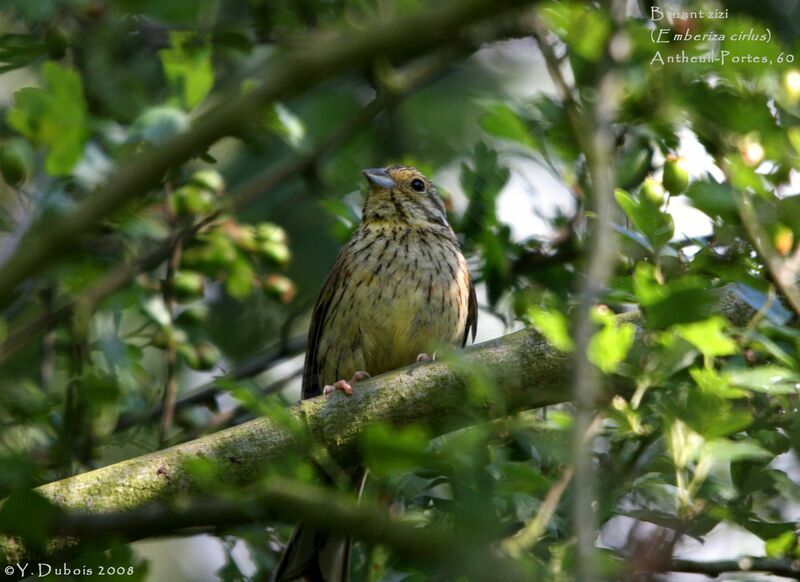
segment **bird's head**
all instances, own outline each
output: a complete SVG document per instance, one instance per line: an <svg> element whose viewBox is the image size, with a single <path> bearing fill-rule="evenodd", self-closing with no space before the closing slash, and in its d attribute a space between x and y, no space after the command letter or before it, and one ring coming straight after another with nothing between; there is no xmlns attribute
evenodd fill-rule
<svg viewBox="0 0 800 582"><path fill-rule="evenodd" d="M394 165L386 168L369 169L362 171L369 184L369 190L364 204L362 221L366 224L381 222L416 227L432 227L436 226L449 228L444 204L435 188L423 174L413 167Z"/></svg>

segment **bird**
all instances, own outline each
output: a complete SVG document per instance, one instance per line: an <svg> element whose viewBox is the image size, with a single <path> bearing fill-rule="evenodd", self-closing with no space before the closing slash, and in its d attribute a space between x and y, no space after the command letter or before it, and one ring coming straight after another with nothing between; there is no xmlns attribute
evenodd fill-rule
<svg viewBox="0 0 800 582"><path fill-rule="evenodd" d="M456 235L448 222L444 203L431 181L413 166L393 165L387 167L362 170L368 186L359 226L340 252L329 272L316 301L310 324L302 384L302 400L339 392L351 396L358 381L418 362L432 359L427 352L439 345L463 347L471 334L473 342L477 329L478 310L474 284ZM273 581L344 582L348 579L350 544L348 536L319 533L301 524L291 538L273 575ZM353 473L353 482L363 481L364 470Z"/></svg>

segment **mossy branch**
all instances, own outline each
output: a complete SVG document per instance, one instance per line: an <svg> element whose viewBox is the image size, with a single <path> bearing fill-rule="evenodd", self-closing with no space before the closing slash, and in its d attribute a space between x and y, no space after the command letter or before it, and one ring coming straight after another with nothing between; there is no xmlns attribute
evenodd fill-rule
<svg viewBox="0 0 800 582"><path fill-rule="evenodd" d="M355 394L350 397L338 394L303 401L287 409L283 418L264 417L196 440L38 487L37 492L66 511L101 513L132 511L156 503L169 503L179 496L192 495L202 496L208 493L203 484L190 469L191 460L204 459L217 464L227 486L243 486L258 482L265 467L297 453L307 453L308 435L344 467L357 462L359 439L367 426L381 422L400 427L416 423L424 424L433 435L440 435L456 429L523 410L566 401L569 397L570 357L549 345L536 331L528 329L469 348L455 361L412 365L359 384ZM744 325L754 312L729 290L720 296L720 311L737 325ZM490 401L476 404L465 379L475 369L497 389ZM0 551L5 551L8 560L19 550L18 545L0 537ZM619 316L639 325L640 316L635 313ZM628 389L621 379L614 387L617 391Z"/></svg>

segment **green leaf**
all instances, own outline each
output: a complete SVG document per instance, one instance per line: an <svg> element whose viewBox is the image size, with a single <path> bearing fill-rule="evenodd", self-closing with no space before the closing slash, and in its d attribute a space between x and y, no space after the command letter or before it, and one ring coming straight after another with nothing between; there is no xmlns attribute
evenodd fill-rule
<svg viewBox="0 0 800 582"><path fill-rule="evenodd" d="M254 272L248 261L244 257L239 257L231 264L229 273L225 283L226 291L233 297L237 299L243 299L251 293L253 289L254 277Z"/></svg>
<svg viewBox="0 0 800 582"><path fill-rule="evenodd" d="M612 30L612 25L609 15L594 9L590 5L580 2L560 3L550 2L541 10L541 14L550 29L563 38L567 43L571 50L585 59L594 62L598 61L604 53L604 46Z"/></svg>
<svg viewBox="0 0 800 582"><path fill-rule="evenodd" d="M187 31L171 31L169 35L171 48L160 50L159 54L167 79L179 97L180 104L187 110L191 110L203 100L214 85L214 73L211 59L212 51L210 44L199 39L197 34Z"/></svg>
<svg viewBox="0 0 800 582"><path fill-rule="evenodd" d="M543 496L551 486L551 481L543 475L541 471L530 463L516 462L501 462L489 466L489 470L497 480L494 490L497 495L509 495L523 493L535 496Z"/></svg>
<svg viewBox="0 0 800 582"><path fill-rule="evenodd" d="M626 144L619 152L617 163L617 173L616 177L618 186L623 189L628 189L637 187L652 170L653 149L649 141L645 136L637 135L627 140Z"/></svg>
<svg viewBox="0 0 800 582"><path fill-rule="evenodd" d="M766 540L765 546L765 550L768 557L783 557L789 555L791 551L794 547L797 541L797 535L791 531L787 531L776 537Z"/></svg>
<svg viewBox="0 0 800 582"><path fill-rule="evenodd" d="M589 360L599 368L603 373L608 374L614 372L619 364L624 360L633 343L635 335L635 325L628 323L618 324L617 320L610 312L599 316L602 323L602 328L596 332L590 341L587 354Z"/></svg>
<svg viewBox="0 0 800 582"><path fill-rule="evenodd" d="M691 376L699 388L707 394L718 396L724 398L736 399L747 395L743 390L733 388L727 378L713 369L707 368L694 368L689 371Z"/></svg>
<svg viewBox="0 0 800 582"><path fill-rule="evenodd" d="M0 73L6 72L23 67L29 66L37 59L42 57L46 52L46 47L41 39L40 35L7 33L0 36Z"/></svg>
<svg viewBox="0 0 800 582"><path fill-rule="evenodd" d="M674 326L674 331L681 337L693 345L708 358L731 355L737 353L738 348L735 342L723 333L727 323L723 318L716 316L699 322Z"/></svg>
<svg viewBox="0 0 800 582"><path fill-rule="evenodd" d="M672 217L668 214L661 211L657 205L647 197L642 196L637 200L623 190L617 189L614 194L618 203L635 227L643 233L657 250L662 247L672 238L674 231L674 225Z"/></svg>
<svg viewBox="0 0 800 582"><path fill-rule="evenodd" d="M480 239L483 253L482 275L487 287L487 293L490 305L494 306L509 286L510 267L506 251L509 245L510 234L507 227L498 227L495 231L487 230L483 232Z"/></svg>
<svg viewBox="0 0 800 582"><path fill-rule="evenodd" d="M430 436L428 432L421 426L412 426L401 428L394 428L384 424L376 424L368 427L362 438L362 444L365 462L370 471L377 476L382 476L405 472L423 464L428 456L426 452Z"/></svg>
<svg viewBox="0 0 800 582"><path fill-rule="evenodd" d="M489 148L484 142L479 142L475 148L473 159L473 168L462 162L460 179L463 188L469 199L469 203L463 221L463 229L469 235L473 236L482 230L487 230L497 225L496 206L497 197L510 177L510 171L500 163L497 152Z"/></svg>
<svg viewBox="0 0 800 582"><path fill-rule="evenodd" d="M46 89L28 87L14 93L15 106L6 113L6 120L11 127L27 137L36 144L45 146L49 149L45 163L45 170L52 175L67 175L83 155L83 148L89 135L87 123L87 108L84 96L82 80L78 72L49 61L44 63L42 70Z"/></svg>
<svg viewBox="0 0 800 582"><path fill-rule="evenodd" d="M564 352L571 352L574 348L574 344L570 335L569 328L569 323L564 314L559 311L551 309L549 310L534 306L530 306L527 311L527 316L531 321L534 328L542 334L547 340L551 344L557 349Z"/></svg>
<svg viewBox="0 0 800 582"><path fill-rule="evenodd" d="M492 106L486 114L481 117L480 123L482 128L488 133L494 137L509 140L520 144L531 149L535 149L535 144L531 136L526 122L510 107L504 104L497 104Z"/></svg>
<svg viewBox="0 0 800 582"><path fill-rule="evenodd" d="M796 394L800 388L800 374L788 369L777 366L762 366L755 368L747 368L731 370L726 370L727 375L733 385L751 390L768 394Z"/></svg>
<svg viewBox="0 0 800 582"><path fill-rule="evenodd" d="M27 543L43 547L50 534L51 526L60 513L59 509L41 495L33 491L25 490L14 493L4 501L0 510L0 520L5 531L10 534L22 537Z"/></svg>
<svg viewBox="0 0 800 582"><path fill-rule="evenodd" d="M641 262L637 265L633 280L634 291L643 309L646 326L652 329L665 329L671 325L687 323L705 319L714 308L716 300L706 279L695 276L684 276L665 283L659 283L656 269L653 265Z"/></svg>
<svg viewBox="0 0 800 582"><path fill-rule="evenodd" d="M736 461L761 459L774 457L771 453L752 441L736 441L719 438L706 442L702 450L701 457L705 457L713 462L724 463L728 463Z"/></svg>
<svg viewBox="0 0 800 582"><path fill-rule="evenodd" d="M697 181L692 183L685 194L691 201L693 206L707 215L712 218L719 218L726 221L733 221L738 215L736 203L729 185L710 182Z"/></svg>

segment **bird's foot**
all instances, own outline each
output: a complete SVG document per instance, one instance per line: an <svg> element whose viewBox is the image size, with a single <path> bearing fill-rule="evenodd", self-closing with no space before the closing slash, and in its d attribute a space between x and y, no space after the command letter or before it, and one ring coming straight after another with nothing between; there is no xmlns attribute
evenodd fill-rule
<svg viewBox="0 0 800 582"><path fill-rule="evenodd" d="M422 362L428 362L435 361L436 359L436 352L434 352L432 356L424 352L417 355L416 361L419 363Z"/></svg>
<svg viewBox="0 0 800 582"><path fill-rule="evenodd" d="M352 385L360 381L370 378L370 375L365 371L357 371L349 381L342 379L339 380L333 384L324 386L322 394L327 395L338 390L349 396L353 394L353 390Z"/></svg>

